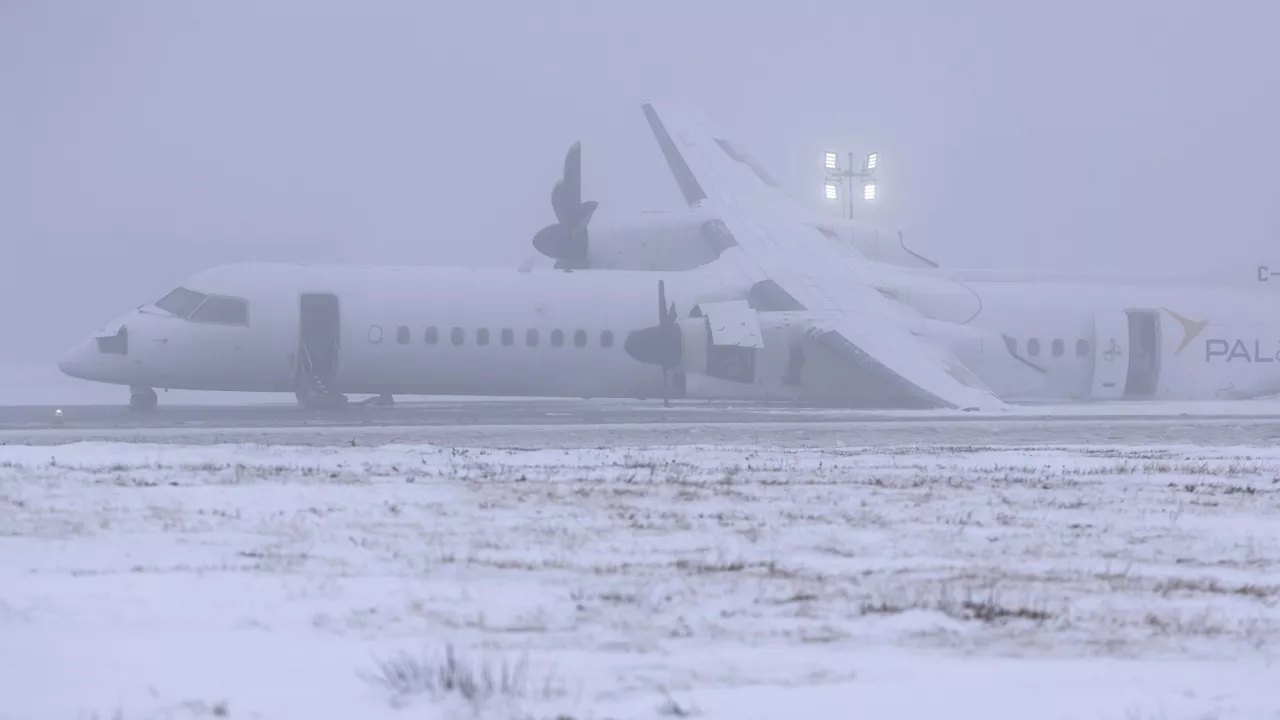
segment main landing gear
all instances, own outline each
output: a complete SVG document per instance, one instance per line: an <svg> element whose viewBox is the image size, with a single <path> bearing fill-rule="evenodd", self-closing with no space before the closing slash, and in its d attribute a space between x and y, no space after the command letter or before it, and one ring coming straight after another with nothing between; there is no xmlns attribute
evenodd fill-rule
<svg viewBox="0 0 1280 720"><path fill-rule="evenodd" d="M368 406L374 406L391 407L396 405L393 395L384 392L383 394L365 399L358 404Z"/></svg>
<svg viewBox="0 0 1280 720"><path fill-rule="evenodd" d="M131 394L129 404L130 411L137 412L150 412L155 410L158 404L158 396L153 388L142 386L135 386L131 388Z"/></svg>
<svg viewBox="0 0 1280 720"><path fill-rule="evenodd" d="M350 406L363 407L367 406L392 407L396 405L394 398L391 394L383 394L358 401L351 401L344 394L329 392L309 392L300 389L295 394L300 405L305 408L313 410L331 410L343 408Z"/></svg>
<svg viewBox="0 0 1280 720"><path fill-rule="evenodd" d="M294 392L300 406L310 410L331 410L343 408L348 405L348 399L344 394L330 391L321 384L314 383L317 387L303 387Z"/></svg>

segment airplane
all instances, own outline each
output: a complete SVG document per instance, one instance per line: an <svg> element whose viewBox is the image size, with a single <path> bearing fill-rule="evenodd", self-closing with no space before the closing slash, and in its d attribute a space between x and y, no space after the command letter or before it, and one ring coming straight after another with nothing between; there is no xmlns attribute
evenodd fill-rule
<svg viewBox="0 0 1280 720"><path fill-rule="evenodd" d="M227 264L196 274L168 295L119 318L72 349L59 366L72 377L131 386L130 408L146 411L157 407L155 388L292 392L305 407L341 407L351 394L558 396L574 397L788 399L844 407L1002 410L1012 402L1097 400L1246 398L1280 393L1280 347L1267 267L1240 276L1160 277L1073 276L912 266L872 259L855 243L835 242L733 142L696 113L646 102L641 108L697 224L698 262L677 252L662 261L688 264L678 269L593 271L590 249L566 267L548 270L330 266L268 263ZM562 229L543 234L541 245L585 227L594 209L558 215ZM584 203L570 181L552 195L562 211Z"/></svg>

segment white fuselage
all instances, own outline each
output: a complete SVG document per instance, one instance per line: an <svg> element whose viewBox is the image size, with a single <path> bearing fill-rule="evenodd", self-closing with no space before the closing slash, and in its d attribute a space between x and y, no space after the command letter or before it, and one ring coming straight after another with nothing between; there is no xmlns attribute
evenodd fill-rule
<svg viewBox="0 0 1280 720"><path fill-rule="evenodd" d="M1128 397L1161 400L1223 399L1280 393L1280 315L1275 298L1263 288L1238 285L1080 282L1004 282L972 281L965 283L980 297L983 306L971 322L976 326L996 329L1015 343L1018 356L1045 369L1044 385L1034 391L1010 394L1010 399L1113 399ZM1136 336L1144 324L1153 342L1150 372L1131 371L1130 362L1140 344ZM1150 374L1145 390L1136 376ZM1116 384L1109 390L1101 385L1105 378Z"/></svg>
<svg viewBox="0 0 1280 720"><path fill-rule="evenodd" d="M631 332L658 324L657 280L682 319L698 304L746 298L749 285L727 281L711 266L682 272L521 271L493 268L316 266L275 264L227 265L198 274L182 285L191 291L244 303L243 322L198 322L201 311L174 314L151 304L125 315L72 350L60 365L69 375L97 381L155 388L275 392L297 391L299 361L305 347L301 304L304 295L328 294L336 298L334 369L341 393L372 394L606 397L659 397L664 391L662 371L623 350ZM939 337L1004 400L1201 399L1255 396L1280 392L1280 320L1266 286L1165 282L1029 281L934 271L886 269L881 287L944 328ZM825 399L832 394L831 383L855 382L849 374L813 370L800 386L781 384L789 352L776 349L760 356L754 382L694 382L699 368L682 367L702 397ZM1132 365L1130 348L1146 332L1149 356ZM127 341L105 340L126 327Z"/></svg>
<svg viewBox="0 0 1280 720"><path fill-rule="evenodd" d="M196 292L241 299L247 304L247 324L209 324L175 316L149 304L122 317L72 350L60 365L66 373L86 379L136 386L177 389L293 392L300 341L300 295L331 294L338 298L340 390L347 393L658 397L663 391L661 370L633 359L623 349L629 331L658 323L657 280L652 273L592 273L437 267L382 267L245 264L219 267L191 278L182 286ZM717 296L681 279L693 280L697 272L682 273L666 282L668 299L685 313L693 303ZM127 353L103 353L96 337L114 334L121 326L127 328Z"/></svg>

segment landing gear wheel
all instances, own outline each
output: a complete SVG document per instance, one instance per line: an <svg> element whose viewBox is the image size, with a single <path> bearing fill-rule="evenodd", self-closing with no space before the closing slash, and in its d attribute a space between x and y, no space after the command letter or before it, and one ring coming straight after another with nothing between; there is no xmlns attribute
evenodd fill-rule
<svg viewBox="0 0 1280 720"><path fill-rule="evenodd" d="M155 410L158 404L158 395L152 388L132 388L129 404L130 411L137 412L150 412Z"/></svg>
<svg viewBox="0 0 1280 720"><path fill-rule="evenodd" d="M349 403L345 395L338 393L325 393L309 392L304 389L295 390L295 395L301 407L310 410L326 410L343 408Z"/></svg>

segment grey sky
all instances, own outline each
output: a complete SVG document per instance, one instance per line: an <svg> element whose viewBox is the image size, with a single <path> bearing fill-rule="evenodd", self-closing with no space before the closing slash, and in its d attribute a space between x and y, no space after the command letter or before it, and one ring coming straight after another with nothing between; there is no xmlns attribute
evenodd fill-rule
<svg viewBox="0 0 1280 720"><path fill-rule="evenodd" d="M643 99L667 99L702 108L735 135L797 196L818 200L822 149L880 150L883 200L868 214L905 230L919 249L950 265L1068 269L1173 270L1277 258L1274 167L1280 166L1280 115L1271 76L1280 59L1273 37L1280 6L1257 2L1027 2L501 2L50 3L0 2L0 328L0 360L47 361L105 320L172 288L183 276L215 263L245 259L515 265L532 252L530 237L551 218L548 196L567 145L583 140L587 196L602 201L602 215L681 203L637 106Z"/></svg>

